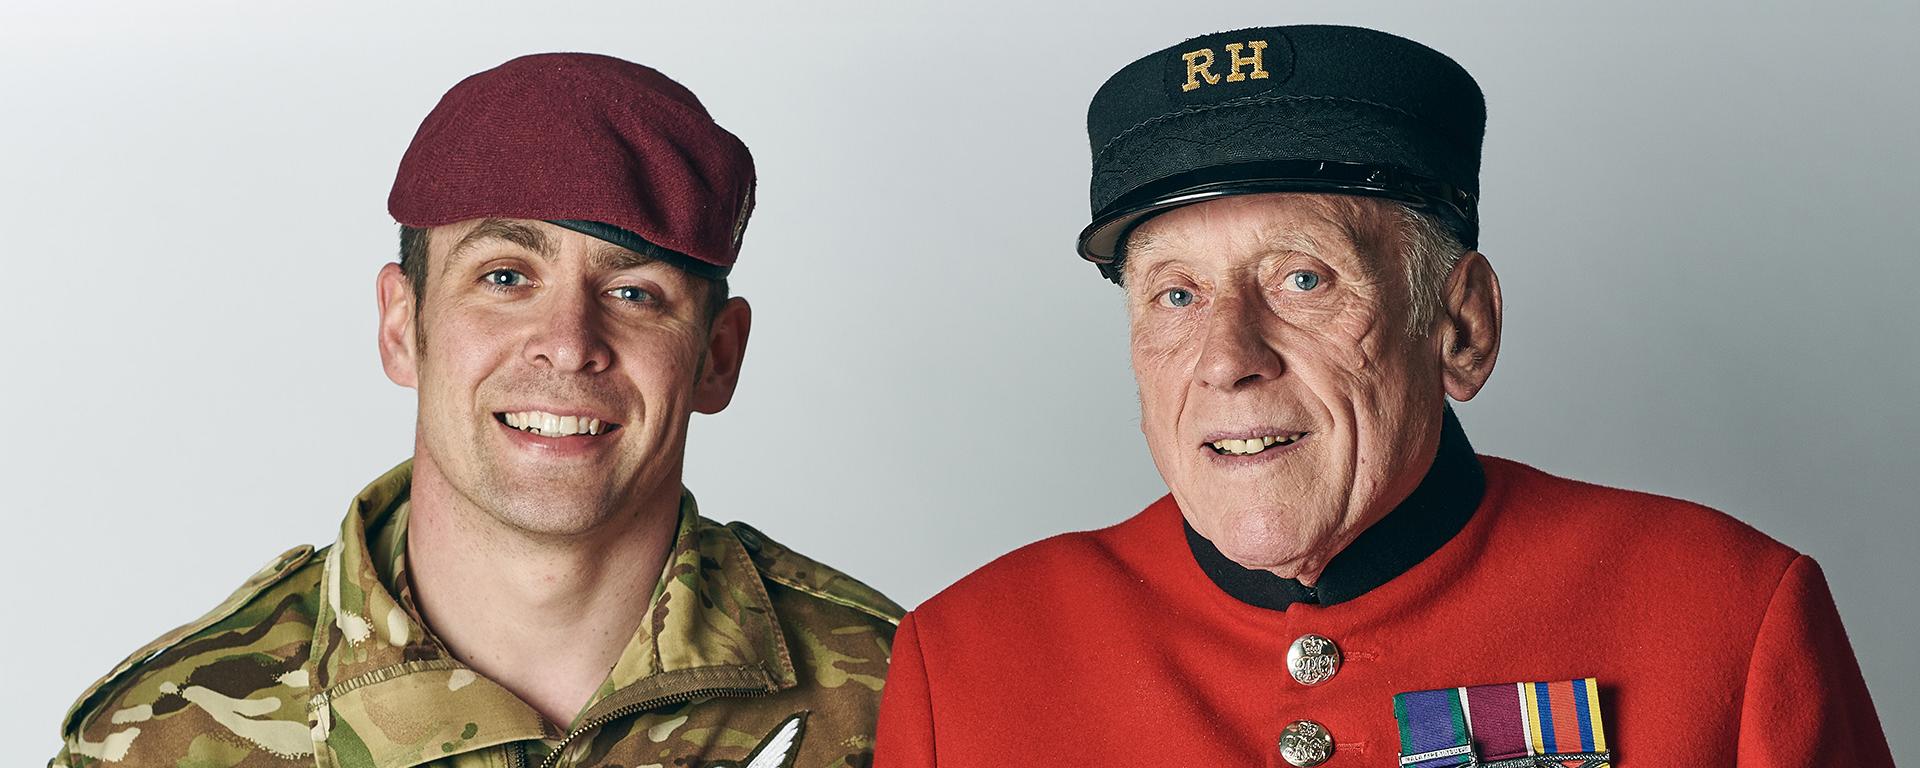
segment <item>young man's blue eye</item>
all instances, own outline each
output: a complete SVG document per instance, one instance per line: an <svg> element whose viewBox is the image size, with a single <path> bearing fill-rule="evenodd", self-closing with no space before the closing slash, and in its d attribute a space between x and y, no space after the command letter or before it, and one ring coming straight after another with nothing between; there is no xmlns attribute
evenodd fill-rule
<svg viewBox="0 0 1920 768"><path fill-rule="evenodd" d="M644 302L652 300L652 295L643 289L637 287L625 286L610 291L615 297L623 300L635 302Z"/></svg>

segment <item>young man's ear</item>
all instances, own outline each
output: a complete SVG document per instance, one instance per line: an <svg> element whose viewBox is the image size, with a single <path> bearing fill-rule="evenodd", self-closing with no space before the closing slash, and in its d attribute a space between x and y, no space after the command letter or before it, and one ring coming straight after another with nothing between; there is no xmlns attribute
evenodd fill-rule
<svg viewBox="0 0 1920 768"><path fill-rule="evenodd" d="M1437 332L1441 336L1442 364L1446 392L1453 400L1464 402L1474 397L1490 376L1499 352L1502 317L1502 300L1497 276L1483 254L1477 251L1468 251L1451 271L1442 293L1444 314Z"/></svg>
<svg viewBox="0 0 1920 768"><path fill-rule="evenodd" d="M395 383L409 388L418 387L417 372L418 342L415 315L417 305L410 279L397 263L389 263L382 268L376 279L376 290L379 307L378 348L386 375Z"/></svg>
<svg viewBox="0 0 1920 768"><path fill-rule="evenodd" d="M711 414L720 412L729 404L738 382L751 325L751 307L743 297L733 297L728 299L712 321L708 335L705 361L693 394L692 405L695 411Z"/></svg>

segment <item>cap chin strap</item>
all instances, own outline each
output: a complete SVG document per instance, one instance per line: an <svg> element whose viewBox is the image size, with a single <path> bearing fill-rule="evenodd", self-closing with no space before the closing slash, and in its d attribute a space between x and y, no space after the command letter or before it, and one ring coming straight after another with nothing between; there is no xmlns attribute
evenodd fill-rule
<svg viewBox="0 0 1920 768"><path fill-rule="evenodd" d="M725 279L732 268L711 264L656 244L629 230L601 222L588 220L547 220L553 224L584 234L670 264L693 275L711 280Z"/></svg>

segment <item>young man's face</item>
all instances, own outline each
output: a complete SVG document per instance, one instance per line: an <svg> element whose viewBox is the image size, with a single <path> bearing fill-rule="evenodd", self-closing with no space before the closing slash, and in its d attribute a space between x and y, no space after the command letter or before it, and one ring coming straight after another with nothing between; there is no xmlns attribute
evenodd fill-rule
<svg viewBox="0 0 1920 768"><path fill-rule="evenodd" d="M732 396L751 316L743 299L732 299L708 321L707 282L666 263L544 221L484 218L431 229L425 295L414 297L398 265L388 265L381 274L383 360L390 378L420 393L415 458L416 483L441 479L455 494L506 525L536 534L570 536L590 533L605 521L634 512L644 501L678 493L689 414L722 410Z"/></svg>

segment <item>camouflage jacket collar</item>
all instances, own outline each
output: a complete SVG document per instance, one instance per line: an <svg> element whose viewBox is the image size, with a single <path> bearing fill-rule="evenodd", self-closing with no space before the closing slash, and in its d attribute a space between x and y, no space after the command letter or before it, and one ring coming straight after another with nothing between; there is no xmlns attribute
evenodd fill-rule
<svg viewBox="0 0 1920 768"><path fill-rule="evenodd" d="M408 461L375 480L354 501L322 571L322 594L312 637L311 722L320 765L366 765L401 768L505 743L537 739L552 749L626 714L702 697L764 695L798 685L798 676L765 586L747 550L731 530L699 516L690 493L683 496L676 540L643 622L601 686L570 726L550 723L512 693L462 664L429 632L414 609L405 576L405 531L412 464Z"/></svg>

